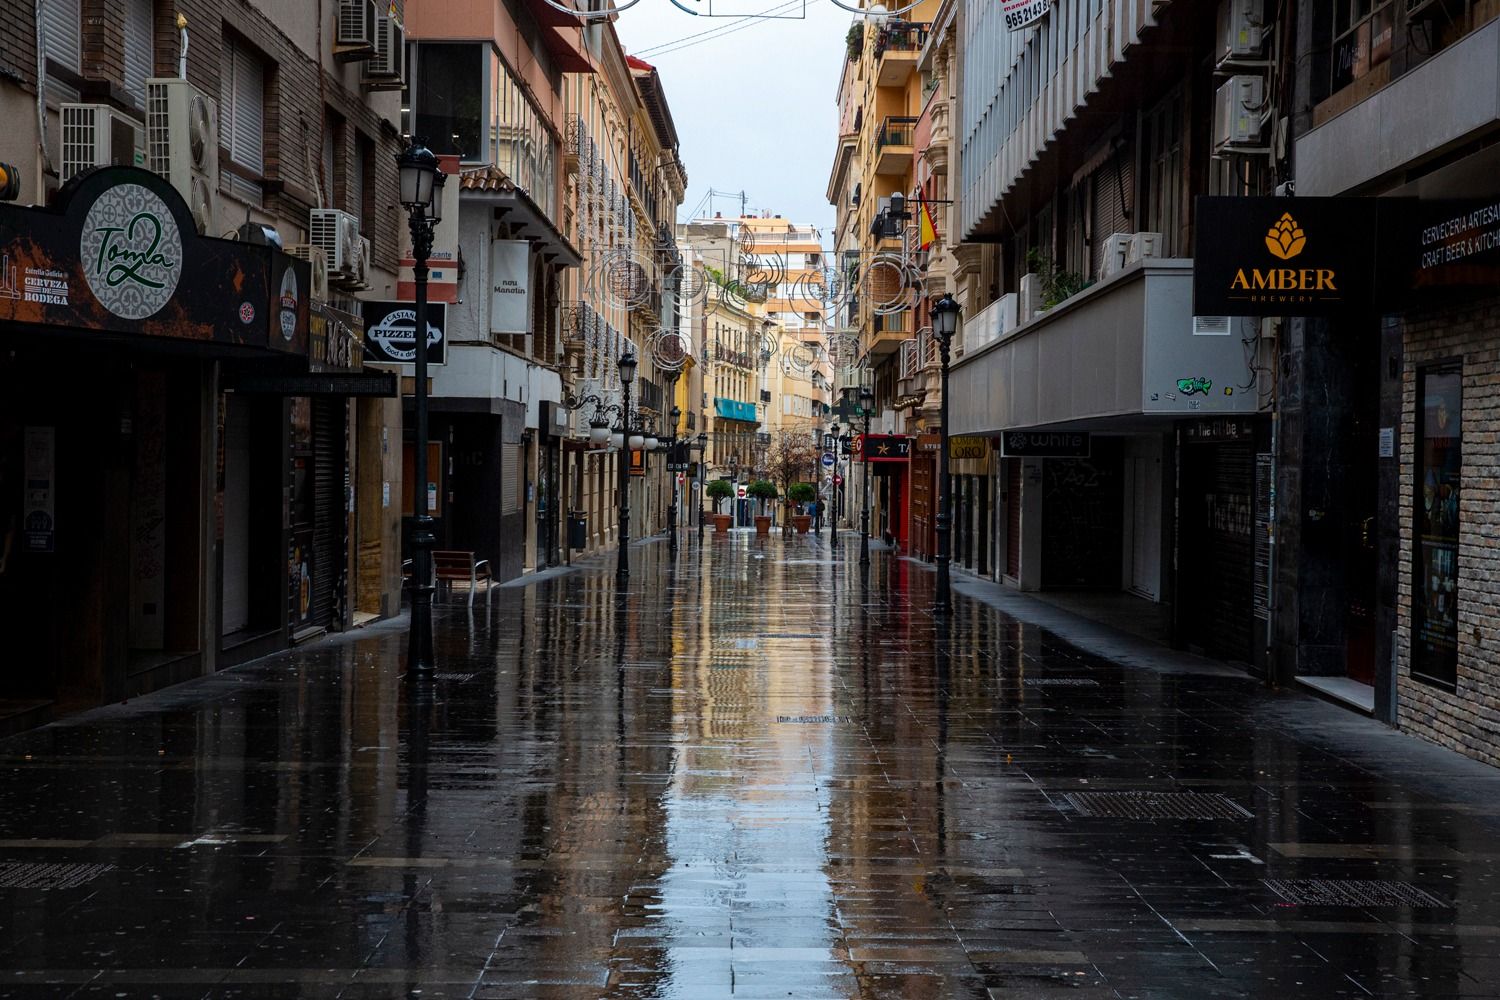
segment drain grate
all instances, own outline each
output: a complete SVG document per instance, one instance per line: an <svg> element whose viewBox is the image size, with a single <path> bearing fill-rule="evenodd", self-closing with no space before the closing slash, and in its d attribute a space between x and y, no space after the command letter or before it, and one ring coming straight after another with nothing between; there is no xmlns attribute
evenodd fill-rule
<svg viewBox="0 0 1500 1000"><path fill-rule="evenodd" d="M1189 792L1120 791L1116 792L1068 792L1064 797L1079 815L1087 817L1151 820L1168 819L1197 820L1239 820L1252 818L1252 814L1224 795Z"/></svg>
<svg viewBox="0 0 1500 1000"><path fill-rule="evenodd" d="M1264 880L1264 884L1284 900L1297 905L1337 907L1384 907L1449 908L1450 903L1407 882L1384 880L1342 880L1309 879L1305 880Z"/></svg>
<svg viewBox="0 0 1500 1000"><path fill-rule="evenodd" d="M1052 686L1097 687L1099 681L1088 678L1059 677L1039 677L1025 679L1024 683L1029 686Z"/></svg>
<svg viewBox="0 0 1500 1000"><path fill-rule="evenodd" d="M67 889L81 886L106 873L115 869L116 865L100 863L0 863L0 889L33 889L40 890Z"/></svg>
<svg viewBox="0 0 1500 1000"><path fill-rule="evenodd" d="M477 675L473 673L437 672L432 675L435 681L459 683L467 682L474 679Z"/></svg>

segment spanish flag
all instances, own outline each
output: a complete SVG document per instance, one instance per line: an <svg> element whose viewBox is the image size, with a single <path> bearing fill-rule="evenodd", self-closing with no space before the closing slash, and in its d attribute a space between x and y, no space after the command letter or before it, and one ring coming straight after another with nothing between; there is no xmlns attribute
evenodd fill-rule
<svg viewBox="0 0 1500 1000"><path fill-rule="evenodd" d="M923 198L919 203L919 246L921 250L928 250L937 238L935 224L929 207Z"/></svg>

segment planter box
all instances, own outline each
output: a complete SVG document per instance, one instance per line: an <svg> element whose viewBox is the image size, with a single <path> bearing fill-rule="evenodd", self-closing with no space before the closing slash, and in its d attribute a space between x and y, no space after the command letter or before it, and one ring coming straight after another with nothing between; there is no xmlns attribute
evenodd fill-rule
<svg viewBox="0 0 1500 1000"><path fill-rule="evenodd" d="M809 531L812 519L811 515L794 515L791 519L797 533L801 534L805 534Z"/></svg>
<svg viewBox="0 0 1500 1000"><path fill-rule="evenodd" d="M714 514L712 516L716 533L725 533L729 531L732 523L732 516L727 514Z"/></svg>
<svg viewBox="0 0 1500 1000"><path fill-rule="evenodd" d="M764 535L769 534L772 517L768 516L759 515L754 518L755 527L757 534Z"/></svg>

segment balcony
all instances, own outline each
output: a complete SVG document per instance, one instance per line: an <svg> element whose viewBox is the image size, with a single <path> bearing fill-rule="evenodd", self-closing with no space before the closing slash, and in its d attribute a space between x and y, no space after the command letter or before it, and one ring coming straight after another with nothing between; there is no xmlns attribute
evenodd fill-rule
<svg viewBox="0 0 1500 1000"><path fill-rule="evenodd" d="M908 310L890 314L873 316L869 333L865 338L863 354L869 358L883 358L899 350L902 343L912 339L912 315Z"/></svg>
<svg viewBox="0 0 1500 1000"><path fill-rule="evenodd" d="M1064 426L1079 430L1170 425L1173 420L1257 413L1257 375L1248 367L1242 336L1195 336L1192 312L1192 261L1179 259L1153 259L1133 266L990 340L986 334L968 337L975 325L1000 330L1007 306L993 305L965 322L965 355L952 367L949 424L954 434L997 434L1012 429Z"/></svg>
<svg viewBox="0 0 1500 1000"><path fill-rule="evenodd" d="M888 175L899 175L907 173L911 166L914 148L914 135L917 118L909 116L888 116L882 122L876 136L876 156L875 169L877 174Z"/></svg>
<svg viewBox="0 0 1500 1000"><path fill-rule="evenodd" d="M919 55L928 35L930 25L926 23L895 21L880 28L875 35L874 48L876 66L875 81L878 86L901 86L916 71Z"/></svg>
<svg viewBox="0 0 1500 1000"><path fill-rule="evenodd" d="M753 402L746 402L724 397L715 397L715 415L722 419L735 420L750 423L758 423L757 404Z"/></svg>

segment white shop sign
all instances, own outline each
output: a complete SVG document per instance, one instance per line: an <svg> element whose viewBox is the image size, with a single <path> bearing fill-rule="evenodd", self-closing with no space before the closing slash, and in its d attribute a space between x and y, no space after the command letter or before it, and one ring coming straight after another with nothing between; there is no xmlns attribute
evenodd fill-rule
<svg viewBox="0 0 1500 1000"><path fill-rule="evenodd" d="M490 331L494 334L526 334L530 331L529 260L530 242L523 240L493 240L490 246L490 284L491 290Z"/></svg>

